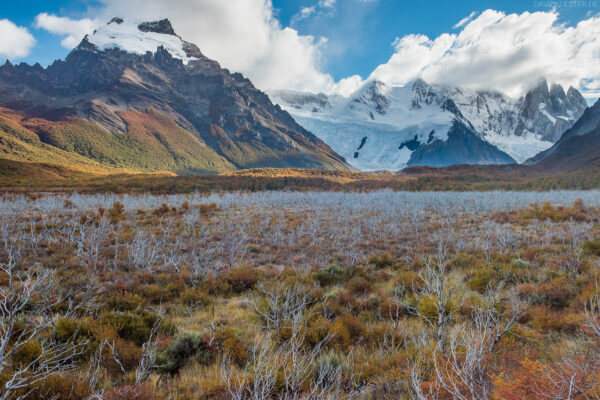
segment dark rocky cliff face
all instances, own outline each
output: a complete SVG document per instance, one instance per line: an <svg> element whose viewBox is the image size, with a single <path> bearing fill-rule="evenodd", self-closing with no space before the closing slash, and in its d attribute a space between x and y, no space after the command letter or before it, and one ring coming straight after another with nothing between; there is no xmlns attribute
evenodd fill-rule
<svg viewBox="0 0 600 400"><path fill-rule="evenodd" d="M525 131L535 132L539 134L544 141L556 142L566 130L570 128L581 116L587 107L587 103L581 94L571 86L566 94L560 85L554 85L549 89L546 81L542 80L532 89L525 95L521 109L520 118L515 131L515 135L523 135Z"/></svg>
<svg viewBox="0 0 600 400"><path fill-rule="evenodd" d="M517 162L511 157L494 146L481 139L476 132L459 120L455 120L452 126L448 132L448 138L446 141L436 140L418 147L412 154L408 164L410 166L429 166L442 167L459 164L473 164L471 165L484 164L488 165L497 164L512 164Z"/></svg>
<svg viewBox="0 0 600 400"><path fill-rule="evenodd" d="M52 119L74 116L93 121L114 134L127 132L127 124L118 114L122 111L143 111L152 110L166 115L182 127L196 136L237 167L298 167L350 169L344 160L319 139L296 123L290 115L271 102L267 95L254 87L250 81L241 75L221 68L218 63L205 57L195 45L183 41L183 49L193 59L186 64L179 58L175 58L163 46L143 55L129 53L118 48L100 50L87 37L62 61L57 61L47 68L22 64L15 66L8 63L0 68L0 105L21 110L32 115ZM142 32L153 32L171 35L175 34L168 20L139 24L138 29ZM123 23L115 19L110 23Z"/></svg>
<svg viewBox="0 0 600 400"><path fill-rule="evenodd" d="M538 154L525 162L529 165L535 165L539 168L555 171L568 171L589 166L598 166L600 163L600 99L593 106L586 109L580 119L569 129L560 138L552 147Z"/></svg>

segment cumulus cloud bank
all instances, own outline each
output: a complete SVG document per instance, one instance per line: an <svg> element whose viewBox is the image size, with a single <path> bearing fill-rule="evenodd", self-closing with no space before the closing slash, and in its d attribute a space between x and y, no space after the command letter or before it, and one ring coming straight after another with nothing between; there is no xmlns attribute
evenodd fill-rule
<svg viewBox="0 0 600 400"><path fill-rule="evenodd" d="M94 19L74 20L44 13L36 16L36 26L65 37L61 43L68 48L76 46L84 35L92 32L94 28L116 16L145 20L169 18L178 34L186 40L197 44L205 55L220 62L222 66L247 76L260 88L266 90L282 88L315 91L327 89L333 85L333 78L319 69L325 39L299 35L297 31L288 27L282 27L274 15L271 0L171 0L167 2L163 0L100 0L103 4ZM327 4L333 6L336 1L326 0ZM309 8L304 14L310 14Z"/></svg>
<svg viewBox="0 0 600 400"><path fill-rule="evenodd" d="M397 38L393 44L394 53L387 62L376 67L367 79L378 79L392 85L402 85L418 77L433 83L449 84L474 89L496 89L517 97L541 77L566 86L571 85L581 90L588 97L599 97L600 90L600 15L592 16L574 26L568 26L560 22L557 11L527 12L520 14L507 14L500 11L488 10L478 14L472 13L454 25L452 33L444 33L433 39L418 33ZM358 76L354 75L336 82L321 68L327 40L299 34L295 29L281 26L275 15L271 0L134 0L102 0L103 6L93 19L74 20L41 13L36 19L36 26L66 37L61 41L64 47L74 47L84 34L91 32L99 21L105 22L115 16L143 19L169 18L177 32L186 40L196 43L207 56L218 61L225 67L244 74L263 90L290 89L348 95L365 82ZM296 18L307 18L316 12L316 6L334 9L336 0L319 0L314 6L302 9ZM14 26L10 29L23 29L22 36L27 37L26 29ZM23 44L14 48L28 48ZM0 38L10 36L0 34Z"/></svg>
<svg viewBox="0 0 600 400"><path fill-rule="evenodd" d="M13 58L23 57L29 54L30 50L34 46L36 42L34 38L30 33L27 28L18 26L8 19L0 19L0 55L4 57Z"/></svg>
<svg viewBox="0 0 600 400"><path fill-rule="evenodd" d="M391 84L401 85L419 76L428 82L448 84L475 89L496 89L517 97L541 76L550 81L579 88L589 97L598 96L600 91L600 15L579 22L576 26L568 27L558 21L557 11L514 14L508 14L489 9L468 22L464 22L464 28L457 34L445 33L433 39L417 34L397 38L393 45L395 52L386 63L378 66L369 77Z"/></svg>
<svg viewBox="0 0 600 400"><path fill-rule="evenodd" d="M60 42L63 47L70 49L76 46L86 34L91 33L101 22L98 20L94 20L86 18L78 20L65 17L60 17L46 13L41 13L35 17L35 26L38 28L44 29L56 35L65 36L65 38Z"/></svg>
<svg viewBox="0 0 600 400"><path fill-rule="evenodd" d="M187 40L197 44L206 56L219 61L225 68L242 73L250 78L257 87L266 90L284 88L318 91L330 87L333 83L332 77L320 70L322 51L325 40L308 36L299 35L297 31L288 27L282 27L274 15L273 8L271 0L172 0L168 2L161 0L102 0L106 7L103 12L105 20L117 15L122 16L149 19L169 17L177 33Z"/></svg>

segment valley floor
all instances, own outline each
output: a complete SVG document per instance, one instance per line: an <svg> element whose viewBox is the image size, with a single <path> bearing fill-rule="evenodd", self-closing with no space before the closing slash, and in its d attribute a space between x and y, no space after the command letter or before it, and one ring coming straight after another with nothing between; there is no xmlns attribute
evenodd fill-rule
<svg viewBox="0 0 600 400"><path fill-rule="evenodd" d="M594 398L600 395L600 302L598 280L600 269L600 191L504 192L401 192L375 190L368 192L267 191L177 195L6 193L0 199L0 312L3 321L0 340L8 345L0 368L1 396L26 398L183 399L487 399Z"/></svg>
<svg viewBox="0 0 600 400"><path fill-rule="evenodd" d="M238 191L291 190L344 191L369 191L386 189L414 191L521 190L593 189L600 188L600 169L594 163L588 168L562 172L550 172L524 165L492 166L460 165L442 168L426 167L410 167L398 172L386 171L369 172L290 168L267 168L245 169L218 174L178 175L168 172L145 173L127 172L98 173L78 170L63 164L25 162L0 158L0 192L33 192L128 193L152 193L159 194L206 193Z"/></svg>

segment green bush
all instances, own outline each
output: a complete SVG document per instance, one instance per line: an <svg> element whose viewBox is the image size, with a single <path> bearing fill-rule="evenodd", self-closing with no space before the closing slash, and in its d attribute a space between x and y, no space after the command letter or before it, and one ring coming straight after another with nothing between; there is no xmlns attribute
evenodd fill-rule
<svg viewBox="0 0 600 400"><path fill-rule="evenodd" d="M148 340L152 327L156 320L156 316L150 314L140 315L129 312L118 312L113 311L104 314L101 318L101 324L114 328L117 333L121 338L129 340L139 346L140 346Z"/></svg>
<svg viewBox="0 0 600 400"><path fill-rule="evenodd" d="M162 368L163 372L174 375L192 358L202 365L208 365L215 361L215 355L213 349L201 335L193 333L186 333L173 340L161 355L160 362L163 366Z"/></svg>
<svg viewBox="0 0 600 400"><path fill-rule="evenodd" d="M122 294L115 294L111 296L105 298L105 302L107 310L122 311L133 311L137 309L143 309L147 303L146 299L137 294L127 292Z"/></svg>
<svg viewBox="0 0 600 400"><path fill-rule="evenodd" d="M586 254L600 256L600 240L586 240L583 245L583 248Z"/></svg>
<svg viewBox="0 0 600 400"><path fill-rule="evenodd" d="M378 268L384 268L393 264L393 260L391 255L387 254L383 254L378 257L376 256L371 256L368 260L369 263L374 265Z"/></svg>
<svg viewBox="0 0 600 400"><path fill-rule="evenodd" d="M32 341L25 342L22 346L18 348L12 356L12 361L15 365L20 366L26 366L40 356L42 352L42 347L39 341L31 340Z"/></svg>
<svg viewBox="0 0 600 400"><path fill-rule="evenodd" d="M488 286L488 285L491 280L490 272L484 269L480 269L475 272L475 274L468 280L467 284L470 289L476 291L480 293L484 292Z"/></svg>
<svg viewBox="0 0 600 400"><path fill-rule="evenodd" d="M478 262L476 255L461 252L454 255L451 260L452 266L458 268L462 269L467 268L472 268L476 266Z"/></svg>
<svg viewBox="0 0 600 400"><path fill-rule="evenodd" d="M87 320L74 320L66 318L61 318L56 322L54 334L57 340L64 343L71 339L82 339L94 337L94 328L91 321Z"/></svg>
<svg viewBox="0 0 600 400"><path fill-rule="evenodd" d="M206 292L206 291L201 288L186 288L183 292L180 297L182 301L182 303L191 306L198 307L204 307L208 306L211 302L211 298Z"/></svg>
<svg viewBox="0 0 600 400"><path fill-rule="evenodd" d="M342 283L350 279L351 275L351 270L337 265L330 265L320 269L313 273L313 278L322 286L327 286L335 284Z"/></svg>

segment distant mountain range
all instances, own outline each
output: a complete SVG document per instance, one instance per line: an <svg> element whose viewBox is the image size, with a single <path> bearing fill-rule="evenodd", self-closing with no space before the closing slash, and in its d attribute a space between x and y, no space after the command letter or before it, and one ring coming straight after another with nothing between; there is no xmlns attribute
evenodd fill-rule
<svg viewBox="0 0 600 400"><path fill-rule="evenodd" d="M577 121L587 107L586 101L578 91L571 87L566 93L560 85L549 86L544 79L517 101L497 91L473 91L450 86L432 85L419 79L401 87L389 86L379 81L368 82L348 98L290 91L278 91L271 93L272 98L295 117L298 122L321 138L357 168L365 170L389 169L396 170L409 165L445 166L456 164L499 164L521 162L550 147Z"/></svg>
<svg viewBox="0 0 600 400"><path fill-rule="evenodd" d="M460 164L502 164L525 163L549 171L573 170L595 162L600 153L600 113L598 104L588 109L584 98L575 88L564 89L541 80L521 98L513 99L499 92L466 90L455 87L429 84L419 79L401 87L387 85L379 81L368 81L350 97L332 96L291 91L277 91L266 95L240 74L230 72L203 55L197 47L177 36L168 20L138 23L115 18L85 38L66 58L48 66L7 63L0 67L0 159L65 165L79 171L99 173L168 171L177 174L215 173L255 167L290 167L340 170L400 170L407 166L446 166Z"/></svg>
<svg viewBox="0 0 600 400"><path fill-rule="evenodd" d="M170 171L180 174L217 172L254 167L292 167L348 170L352 168L324 142L303 127L240 74L231 73L203 55L197 47L177 36L168 20L140 23L115 18L88 36L62 61L57 61L48 67L6 64L0 68L0 157L16 160L71 163L88 169L138 171Z"/></svg>

